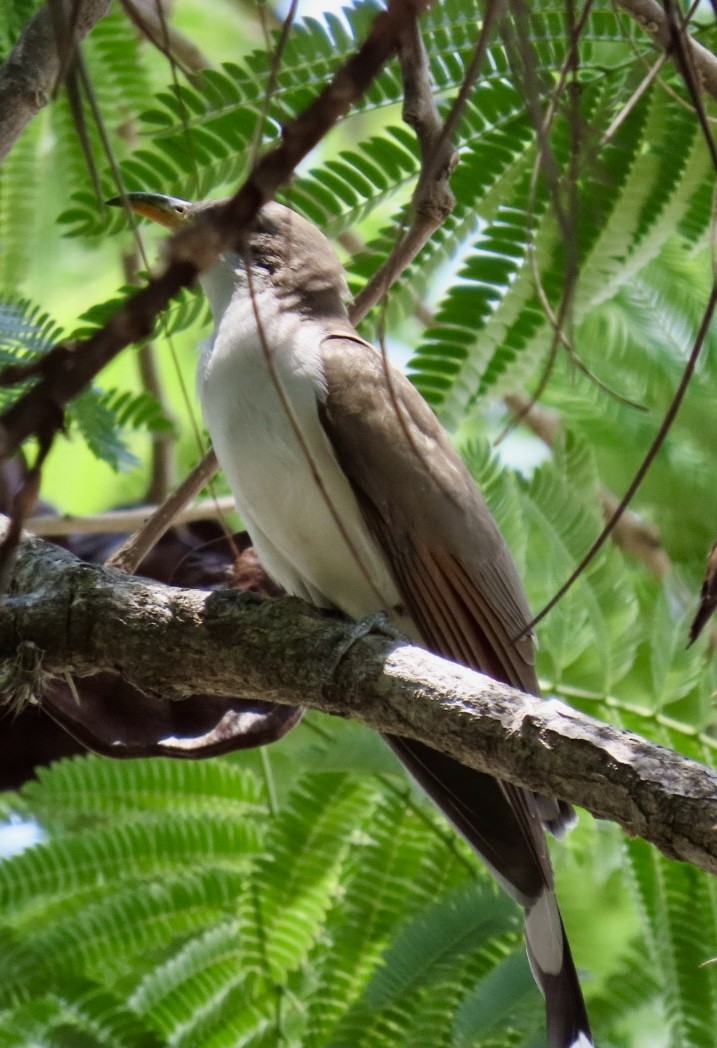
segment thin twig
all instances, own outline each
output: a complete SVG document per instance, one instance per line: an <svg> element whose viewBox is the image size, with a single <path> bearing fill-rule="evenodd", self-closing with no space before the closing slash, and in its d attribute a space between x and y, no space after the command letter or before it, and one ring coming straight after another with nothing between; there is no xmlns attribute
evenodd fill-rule
<svg viewBox="0 0 717 1048"><path fill-rule="evenodd" d="M608 539L643 480L666 437L679 410L691 380L717 305L717 281L714 281L692 350L684 369L679 385L651 444L632 480L625 494L618 504L602 531L566 581L532 621L525 631L532 630L547 615L583 572Z"/></svg>
<svg viewBox="0 0 717 1048"><path fill-rule="evenodd" d="M535 73L538 63L531 39L528 7L523 0L511 0L511 12L518 28L518 32L506 21L504 35L506 50L517 54L512 63L514 76L522 81L522 94L536 130L538 148L531 178L529 198L529 211L534 214L539 176L543 176L547 186L565 253L564 277L557 312L553 310L542 282L535 246L535 232L533 228L528 245L528 257L538 298L553 332L549 352L532 395L532 404L539 400L551 377L560 346L564 346L581 368L592 378L591 374L574 351L565 327L570 318L574 294L579 275L575 218L577 214L578 158L581 146L582 132L579 110L579 94L575 89L569 93L569 121L571 136L570 166L567 177L567 200L563 202L563 187L550 139L550 132L569 78L576 79L579 62L579 40L592 6L592 0L585 1L580 17L576 18L572 3L567 3L570 22L570 44L546 110L542 112L540 101L543 93ZM497 440L501 441L508 431L507 427ZM520 421L519 415L512 424Z"/></svg>
<svg viewBox="0 0 717 1048"><path fill-rule="evenodd" d="M640 560L658 578L663 578L670 572L672 565L669 557L662 544L658 530L636 513L625 510L613 530L612 538L621 549ZM520 415L521 421L551 449L554 445L563 422L557 412L532 402L526 394L511 394L505 398L506 405L514 413ZM600 494L603 517L607 521L614 515L619 503L618 498L603 485Z"/></svg>
<svg viewBox="0 0 717 1048"><path fill-rule="evenodd" d="M91 515L73 515L69 514L55 515L46 514L29 517L25 523L25 530L41 537L62 537L83 534L121 534L136 531L162 507L151 504L146 504L128 509L113 510ZM234 497L227 495L215 499L208 498L186 505L172 517L171 522L174 526L215 518L222 514L233 512L235 508Z"/></svg>
<svg viewBox="0 0 717 1048"><path fill-rule="evenodd" d="M403 119L416 133L421 159L421 170L411 204L412 218L410 228L398 240L392 252L378 271L357 296L353 306L353 315L357 323L395 282L456 205L448 180L458 160L458 155L450 139L443 137L443 124L434 99L427 56L417 20L412 20L402 35L398 52L404 86Z"/></svg>
<svg viewBox="0 0 717 1048"><path fill-rule="evenodd" d="M152 549L178 517L188 504L211 479L219 467L213 449L210 449L202 459L144 524L140 530L133 535L108 559L107 564L129 573L133 573L148 551Z"/></svg>
<svg viewBox="0 0 717 1048"><path fill-rule="evenodd" d="M174 65L189 77L209 67L211 63L194 42L168 23L155 0L119 0L127 15L142 35Z"/></svg>
<svg viewBox="0 0 717 1048"><path fill-rule="evenodd" d="M451 140L444 135L444 126L434 99L427 53L422 40L419 23L417 17L404 29L398 49L404 88L403 120L415 130L421 158L421 170L412 201L412 224L405 236L401 237L385 263L353 304L351 318L360 316L373 295L389 288L455 206L455 198L448 182L458 158ZM431 469L416 441L414 433L396 394L384 342L384 309L379 320L379 336L384 376L391 405L406 442L423 468Z"/></svg>
<svg viewBox="0 0 717 1048"><path fill-rule="evenodd" d="M150 503L158 503L165 499L172 485L174 476L174 459L175 437L171 432L162 431L151 434L151 448L150 477L145 496ZM137 360L142 387L156 399L165 417L169 417L168 407L165 400L157 362L155 345L146 342L139 349Z"/></svg>
<svg viewBox="0 0 717 1048"><path fill-rule="evenodd" d="M161 503L166 497L173 483L175 437L174 433L160 432L151 434L151 447L150 478L145 494L148 503ZM168 403L164 393L158 367L156 346L151 342L145 342L139 348L137 359L138 370L142 388L156 400L165 418L171 417ZM122 263L125 282L129 284L137 282L138 264L138 256L134 250L123 254Z"/></svg>
<svg viewBox="0 0 717 1048"><path fill-rule="evenodd" d="M603 147L608 144L617 131L632 112L645 93L652 85L667 60L667 55L661 54L648 70L645 76L626 103L620 110L600 139L599 146Z"/></svg>
<svg viewBox="0 0 717 1048"><path fill-rule="evenodd" d="M452 196L447 180L456 162L452 143L455 131L486 55L489 40L495 26L502 16L507 0L492 0L487 9L478 39L459 91L445 120L441 122L433 103L427 100L431 90L425 51L417 29L408 27L401 38L399 54L401 58L407 93L413 93L415 101L403 114L408 123L420 114L415 124L422 156L421 171L413 199L411 226L399 241L387 260L357 296L352 313L352 321L357 324L381 298L416 256L452 207Z"/></svg>

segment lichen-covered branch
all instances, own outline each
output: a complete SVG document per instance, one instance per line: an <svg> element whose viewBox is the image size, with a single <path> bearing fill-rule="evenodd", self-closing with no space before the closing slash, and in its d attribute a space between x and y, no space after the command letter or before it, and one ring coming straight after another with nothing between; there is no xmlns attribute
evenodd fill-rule
<svg viewBox="0 0 717 1048"><path fill-rule="evenodd" d="M25 538L18 547L9 592L0 608L0 658L6 695L11 697L16 678L41 690L43 675L114 672L147 692L178 700L201 691L215 695L242 694L247 698L313 708L360 721L380 731L418 738L470 765L541 792L565 798L646 838L667 854L717 873L717 773L682 756L595 720L554 701L542 701L439 658L379 630L362 630L290 598L272 601L236 591L205 592L158 585L78 561L68 553L34 538Z"/></svg>

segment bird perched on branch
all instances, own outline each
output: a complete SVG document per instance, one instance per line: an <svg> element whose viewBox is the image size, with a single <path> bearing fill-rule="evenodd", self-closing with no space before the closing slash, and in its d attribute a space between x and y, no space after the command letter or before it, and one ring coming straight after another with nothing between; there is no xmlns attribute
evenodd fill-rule
<svg viewBox="0 0 717 1048"><path fill-rule="evenodd" d="M327 240L317 228L278 202L261 208L248 233L199 279L212 307L216 328L201 352L197 386L206 425L240 513L265 569L284 589L316 606L337 609L356 620L384 610L401 630L432 651L530 693L538 694L527 604L513 561L483 498L439 422L411 383L358 334L347 316L345 273ZM548 1048L590 1048L592 1041L584 1001L556 900L543 825L560 832L570 817L568 807L466 767L422 743L393 736L386 739L406 767L488 865L500 884L524 908L527 950L534 976L546 999ZM175 229L222 202L192 203L156 194L132 193L125 200L133 211Z"/></svg>

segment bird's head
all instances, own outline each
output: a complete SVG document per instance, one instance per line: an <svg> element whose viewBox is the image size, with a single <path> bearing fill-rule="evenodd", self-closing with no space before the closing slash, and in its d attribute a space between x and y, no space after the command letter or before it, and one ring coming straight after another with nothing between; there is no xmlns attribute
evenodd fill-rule
<svg viewBox="0 0 717 1048"><path fill-rule="evenodd" d="M342 303L348 294L344 270L328 240L318 228L289 208L273 200L262 207L253 220L237 252L241 259L250 258L255 267L273 283L278 293L310 299L313 307L323 310L345 312ZM136 214L176 231L211 209L221 210L226 200L212 200L193 203L180 198L149 192L131 192L107 201L110 206L126 207Z"/></svg>
<svg viewBox="0 0 717 1048"><path fill-rule="evenodd" d="M171 196L148 192L130 192L123 196L118 196L106 201L108 206L125 207L140 216L160 224L172 230L177 230L190 219L196 208L191 202Z"/></svg>

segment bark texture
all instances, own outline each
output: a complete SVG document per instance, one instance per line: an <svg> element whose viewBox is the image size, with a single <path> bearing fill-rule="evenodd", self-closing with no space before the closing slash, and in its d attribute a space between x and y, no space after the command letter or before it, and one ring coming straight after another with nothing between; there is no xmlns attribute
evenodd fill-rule
<svg viewBox="0 0 717 1048"><path fill-rule="evenodd" d="M540 792L564 798L651 841L666 854L717 873L717 773L685 757L572 710L560 702L540 700L430 654L379 628L352 624L321 613L292 598L269 600L236 591L208 592L164 586L80 562L70 554L32 537L20 542L7 594L0 610L0 657L6 698L42 692L43 675L117 673L147 693L178 700L202 692L301 706L359 720L375 729L422 740L469 765Z"/></svg>
<svg viewBox="0 0 717 1048"><path fill-rule="evenodd" d="M89 32L95 23L109 11L110 0L78 0L74 3L63 2L44 5L30 22L0 70L0 162L5 157L28 123L51 99L73 59L73 49Z"/></svg>

